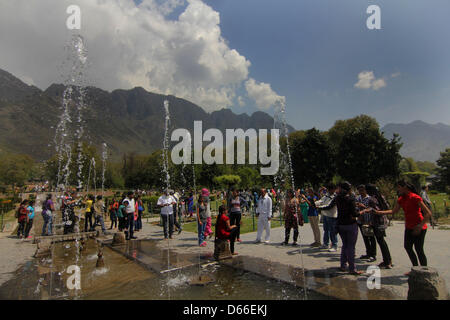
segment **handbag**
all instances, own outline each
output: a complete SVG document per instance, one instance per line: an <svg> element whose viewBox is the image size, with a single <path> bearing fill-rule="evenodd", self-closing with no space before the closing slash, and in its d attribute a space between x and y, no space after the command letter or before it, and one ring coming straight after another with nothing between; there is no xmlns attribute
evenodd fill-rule
<svg viewBox="0 0 450 320"><path fill-rule="evenodd" d="M363 235L366 236L370 237L374 236L374 234L373 227L369 225L363 225L361 226Z"/></svg>

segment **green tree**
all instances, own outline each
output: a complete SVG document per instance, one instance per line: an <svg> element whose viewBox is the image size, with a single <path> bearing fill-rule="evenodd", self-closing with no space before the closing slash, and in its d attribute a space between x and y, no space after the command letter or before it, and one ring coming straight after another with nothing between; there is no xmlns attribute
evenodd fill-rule
<svg viewBox="0 0 450 320"><path fill-rule="evenodd" d="M437 169L437 167L435 163L428 161L417 161L416 163L419 171L426 172L427 172L430 174L435 174Z"/></svg>
<svg viewBox="0 0 450 320"><path fill-rule="evenodd" d="M447 192L449 191L450 187L450 148L447 148L445 151L440 153L440 157L437 161L438 169L437 169L439 177L439 183L442 190L447 190Z"/></svg>
<svg viewBox="0 0 450 320"><path fill-rule="evenodd" d="M259 171L249 166L241 166L237 171L237 175L241 178L240 187L245 189L247 190L261 185L261 181Z"/></svg>
<svg viewBox="0 0 450 320"><path fill-rule="evenodd" d="M335 158L333 150L327 136L314 128L303 132L296 132L290 135L290 146L293 170L296 186L302 186L309 184L316 187L331 180L335 173Z"/></svg>
<svg viewBox="0 0 450 320"><path fill-rule="evenodd" d="M216 184L226 188L229 189L233 186L239 185L241 183L241 179L240 176L236 175L223 175L214 178L214 181Z"/></svg>
<svg viewBox="0 0 450 320"><path fill-rule="evenodd" d="M5 154L0 157L0 181L4 184L9 185L13 185L15 191L15 186L23 186L25 182L29 180L32 176L34 167L36 166L35 162L30 156L21 154Z"/></svg>
<svg viewBox="0 0 450 320"><path fill-rule="evenodd" d="M394 136L391 140L386 139L379 130L379 126L374 119L366 116L361 116L347 121L348 126L341 131L344 132L337 149L337 173L344 179L349 181L354 184L374 182L382 178L388 178L393 179L397 178L400 172L399 165L401 158L399 151L401 146L398 136ZM359 118L363 120L360 122L354 120Z"/></svg>

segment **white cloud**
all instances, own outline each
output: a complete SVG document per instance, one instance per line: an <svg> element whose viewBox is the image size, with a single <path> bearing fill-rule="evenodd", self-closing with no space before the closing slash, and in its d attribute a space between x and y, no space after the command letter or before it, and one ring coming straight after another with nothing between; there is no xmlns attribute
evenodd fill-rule
<svg viewBox="0 0 450 320"><path fill-rule="evenodd" d="M252 78L251 78L245 82L245 87L247 91L248 96L255 101L258 108L263 109L268 109L274 106L278 103L285 104L285 97L277 95L271 88L270 84L262 82L258 83Z"/></svg>
<svg viewBox="0 0 450 320"><path fill-rule="evenodd" d="M400 72L396 72L396 73L391 74L391 78L395 78L401 75L401 73Z"/></svg>
<svg viewBox="0 0 450 320"><path fill-rule="evenodd" d="M238 105L241 107L245 106L245 103L242 97L240 95L237 100L238 101Z"/></svg>
<svg viewBox="0 0 450 320"><path fill-rule="evenodd" d="M378 90L384 87L386 87L386 83L384 79L382 78L376 79L374 75L373 71L363 71L358 74L358 82L353 86L359 89L369 89Z"/></svg>
<svg viewBox="0 0 450 320"><path fill-rule="evenodd" d="M139 86L153 92L173 95L184 98L200 105L207 111L211 111L231 106L236 96L235 91L249 76L250 61L229 46L221 34L219 13L199 0L171 0L165 1L145 0L137 7L132 0L13 0L15 1L0 1L0 67L16 75L25 75L43 89L55 82L61 82L65 75L61 75L58 69L63 63L65 57L63 47L70 38L71 32L66 29L66 8L73 4L80 6L82 15L81 34L86 41L89 65L87 76L90 84L109 90ZM182 4L188 4L177 20L170 20L167 15ZM266 107L269 102L265 101L262 107Z"/></svg>

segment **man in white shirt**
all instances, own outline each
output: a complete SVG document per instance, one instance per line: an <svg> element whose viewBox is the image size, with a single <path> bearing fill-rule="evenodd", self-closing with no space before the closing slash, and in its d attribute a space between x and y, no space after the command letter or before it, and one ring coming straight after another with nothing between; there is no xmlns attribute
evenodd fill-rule
<svg viewBox="0 0 450 320"><path fill-rule="evenodd" d="M330 252L337 252L337 233L336 229L337 219L337 208L338 207L334 206L328 210L320 210L323 217L323 226L324 232L322 249L329 249ZM324 196L319 200L315 202L316 207L327 207L331 203L333 199L336 195L336 187L334 184L330 184L327 186L327 190ZM331 239L331 248L329 248L329 242Z"/></svg>
<svg viewBox="0 0 450 320"><path fill-rule="evenodd" d="M261 191L261 196L259 200L257 205L256 212L258 219L257 236L256 243L260 243L261 241L262 234L265 229L266 232L265 243L270 243L270 221L272 217L272 200L268 194L266 189L262 188Z"/></svg>
<svg viewBox="0 0 450 320"><path fill-rule="evenodd" d="M169 238L172 239L172 236L174 228L174 224L173 205L177 203L176 202L174 198L170 196L168 190L165 190L165 193L161 196L159 198L157 204L161 209L161 216L163 223L164 234L164 238L165 240Z"/></svg>
<svg viewBox="0 0 450 320"><path fill-rule="evenodd" d="M127 196L124 200L123 203L128 202L128 205L127 205L125 210L127 215L127 224L128 228L126 228L124 232L127 240L133 239L137 239L137 237L134 237L133 232L134 227L135 209L135 203L134 196L133 192L128 192Z"/></svg>

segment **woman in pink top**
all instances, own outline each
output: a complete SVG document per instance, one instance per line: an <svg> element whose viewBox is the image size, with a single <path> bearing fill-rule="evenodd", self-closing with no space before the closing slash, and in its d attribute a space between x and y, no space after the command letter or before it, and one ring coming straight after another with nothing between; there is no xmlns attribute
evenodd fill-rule
<svg viewBox="0 0 450 320"><path fill-rule="evenodd" d="M432 214L428 207L424 203L421 197L417 193L414 186L405 181L401 180L397 184L398 191L400 195L395 206L392 210L379 211L379 209L373 212L377 214L395 214L402 208L405 215L405 224L404 247L413 265L414 266L418 266L418 258L421 266L427 266L427 259L423 250L425 236L427 229L427 222L430 221ZM415 252L412 250L414 245Z"/></svg>

